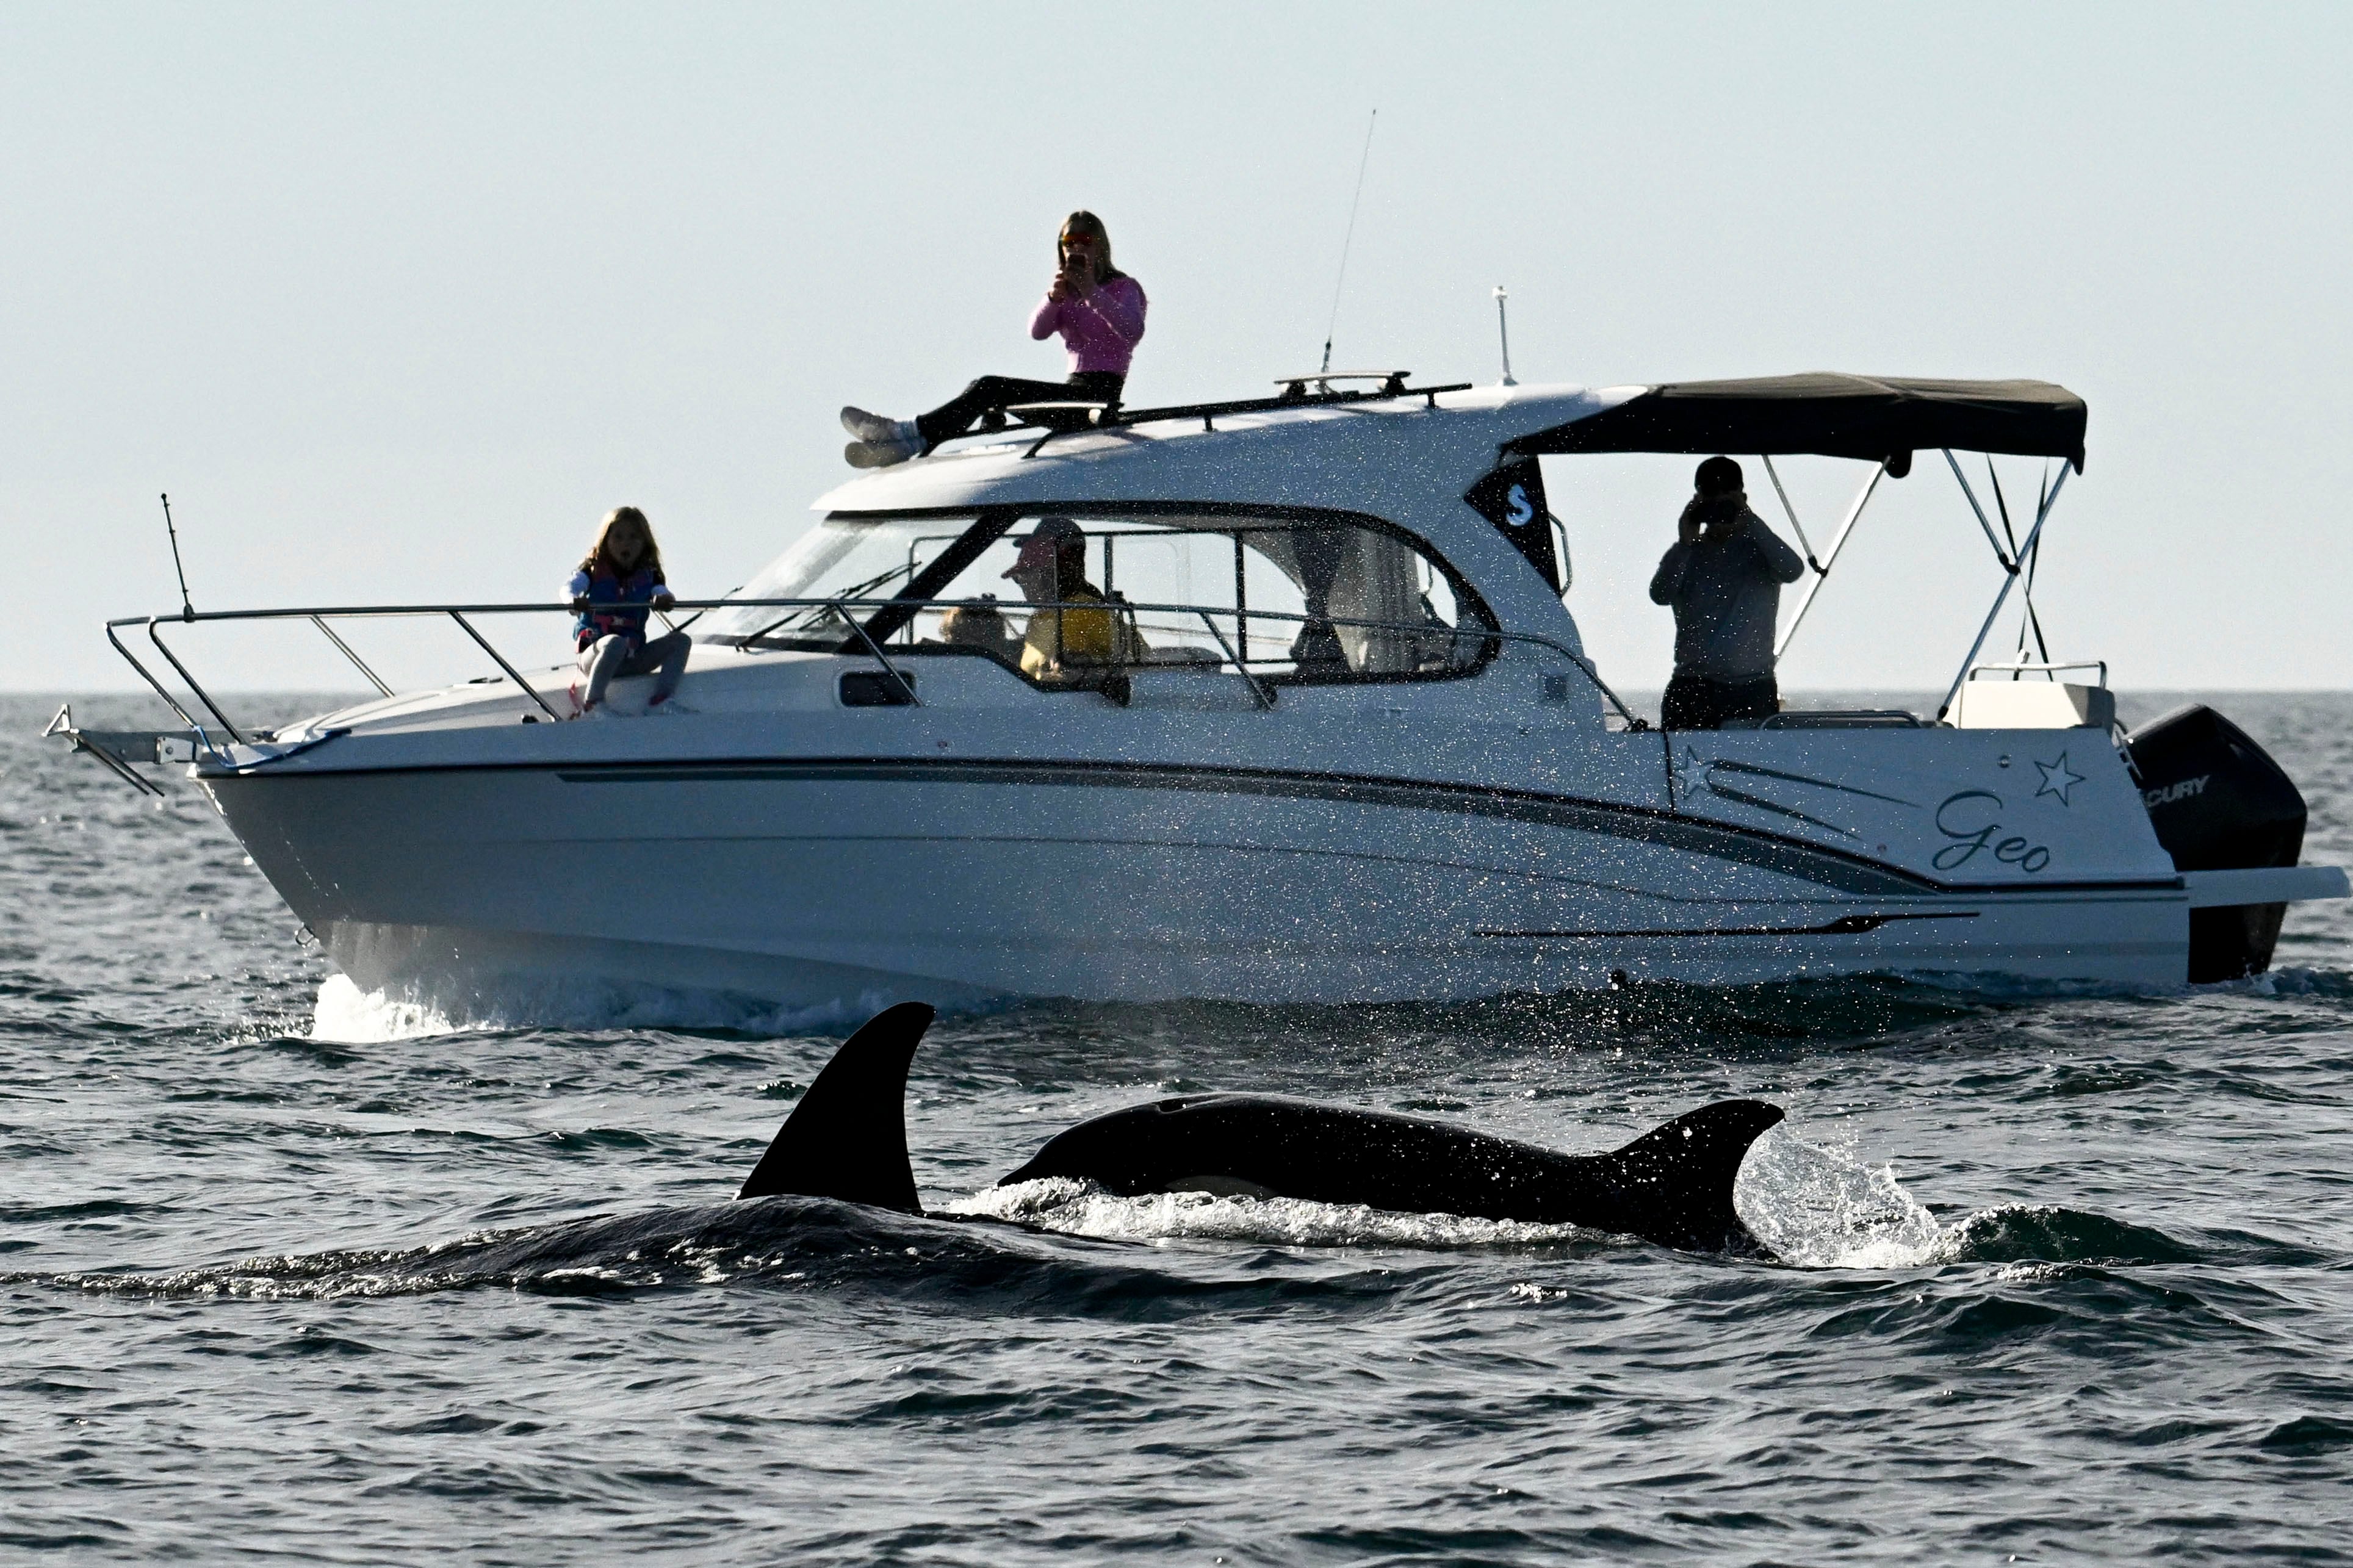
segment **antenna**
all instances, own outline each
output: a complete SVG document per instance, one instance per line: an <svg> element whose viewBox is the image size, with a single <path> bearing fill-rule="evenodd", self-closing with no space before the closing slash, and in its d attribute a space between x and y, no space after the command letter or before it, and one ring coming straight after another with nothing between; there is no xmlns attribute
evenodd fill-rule
<svg viewBox="0 0 2353 1568"><path fill-rule="evenodd" d="M1506 310L1507 292L1502 285L1496 285L1493 290L1493 297L1497 306L1502 357L1502 374L1501 384L1507 387L1518 384L1512 374L1509 357L1508 334Z"/></svg>
<svg viewBox="0 0 2353 1568"><path fill-rule="evenodd" d="M1352 247L1354 226L1356 218L1369 156L1369 150L1377 117L1377 108L1371 111L1360 163L1359 174L1352 202L1335 289L1335 293L1320 370L1328 373L1331 361L1333 341L1349 252Z"/></svg>
<svg viewBox="0 0 2353 1568"><path fill-rule="evenodd" d="M194 621L195 615L188 593L176 537L176 531L169 506L168 492L161 495L175 569L183 596L183 621Z"/></svg>

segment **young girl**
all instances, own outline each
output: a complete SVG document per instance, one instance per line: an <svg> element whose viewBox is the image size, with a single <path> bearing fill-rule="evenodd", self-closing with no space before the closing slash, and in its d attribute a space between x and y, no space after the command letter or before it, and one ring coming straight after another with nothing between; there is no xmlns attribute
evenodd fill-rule
<svg viewBox="0 0 2353 1568"><path fill-rule="evenodd" d="M853 467L876 468L902 462L968 430L978 420L1018 403L1062 401L1075 395L1117 405L1137 342L1143 337L1148 302L1139 282L1113 267L1108 233L1097 216L1083 210L1072 213L1062 226L1057 242L1057 271L1029 325L1033 341L1060 333L1068 351L1069 380L1062 384L995 375L980 376L953 400L913 420L892 420L850 405L841 411L842 424L856 439L845 448L845 458Z"/></svg>
<svg viewBox="0 0 2353 1568"><path fill-rule="evenodd" d="M669 701L681 681L691 646L686 634L675 631L649 641L645 637L647 609L621 607L635 605L668 610L675 601L666 585L658 547L643 511L626 505L608 513L569 585L582 678L570 687L577 718L599 708L612 679L659 671L649 708Z"/></svg>

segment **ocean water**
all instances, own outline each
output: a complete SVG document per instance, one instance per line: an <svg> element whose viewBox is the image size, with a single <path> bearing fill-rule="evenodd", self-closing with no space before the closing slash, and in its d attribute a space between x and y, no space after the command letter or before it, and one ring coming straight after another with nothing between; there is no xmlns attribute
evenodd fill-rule
<svg viewBox="0 0 2353 1568"><path fill-rule="evenodd" d="M914 1063L908 1117L923 1220L797 1199L733 1205L732 1192L855 1016L769 1016L704 999L593 992L512 998L507 1016L453 1021L361 994L328 969L192 785L151 803L35 732L55 702L2 699L0 730L0 1550L12 1561L903 1563L1287 1563L2345 1561L2353 1552L2353 916L2334 903L2293 910L2274 975L2232 985L2132 995L1967 990L1897 981L1345 1010L1031 1005L941 1021ZM1743 1170L1739 1206L1779 1261L1693 1257L1580 1232L1249 1199L1115 1199L1060 1184L988 1189L1060 1127L1139 1099L1208 1087L1277 1091L1441 1115L1568 1150L1609 1146L1705 1100L1757 1094L1789 1110ZM2307 859L2353 861L2353 697L2216 698L2297 776L2314 810ZM129 698L77 702L86 723L153 721Z"/></svg>

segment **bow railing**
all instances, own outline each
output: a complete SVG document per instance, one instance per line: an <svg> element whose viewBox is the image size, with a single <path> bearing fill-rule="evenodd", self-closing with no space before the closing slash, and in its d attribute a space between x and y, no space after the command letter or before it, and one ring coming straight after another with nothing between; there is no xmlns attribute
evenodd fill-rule
<svg viewBox="0 0 2353 1568"><path fill-rule="evenodd" d="M450 621L498 668L500 679L517 688L552 719L564 719L542 689L474 624L479 618L578 613L571 602L498 603L305 606L222 611L189 611L110 619L105 626L109 643L190 731L204 738L207 724L124 642L123 630L139 628L216 730L235 744L248 739L162 633L169 626L307 621L384 698L398 695L332 623L428 619ZM830 612L847 630L839 642L825 651L862 655L875 662L913 706L922 705L891 656L938 645L877 642L855 612L912 607L919 613L957 610L1079 611L1200 621L1217 660L1146 656L1113 664L1130 674L1159 670L1229 668L1243 680L1260 708L1272 707L1275 690L1259 667L1293 665L1288 655L1253 656L1248 639L1231 638L1217 625L1219 616L1237 621L1244 612L1223 606L1148 602L871 598L674 598L667 608L695 612L753 609ZM1475 624L1461 626L1286 612L1250 606L1249 621L1318 626L1377 636L1447 642L1451 647L1517 645L1566 660L1632 730L1649 728L1602 679L1588 659L1552 637ZM787 645L763 632L738 637L706 634L701 640L745 647L808 647L813 627L799 628ZM1494 655L1490 651L1459 668L1466 675Z"/></svg>

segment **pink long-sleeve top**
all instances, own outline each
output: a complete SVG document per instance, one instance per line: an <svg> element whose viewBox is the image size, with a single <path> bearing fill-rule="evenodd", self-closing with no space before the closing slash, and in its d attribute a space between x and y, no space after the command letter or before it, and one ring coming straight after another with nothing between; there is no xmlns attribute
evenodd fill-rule
<svg viewBox="0 0 2353 1568"><path fill-rule="evenodd" d="M1067 348L1070 372L1126 374L1136 344L1144 334L1148 302L1141 285L1131 277L1119 277L1101 284L1083 298L1057 302L1050 298L1041 301L1030 322L1030 336L1039 342L1059 331Z"/></svg>

